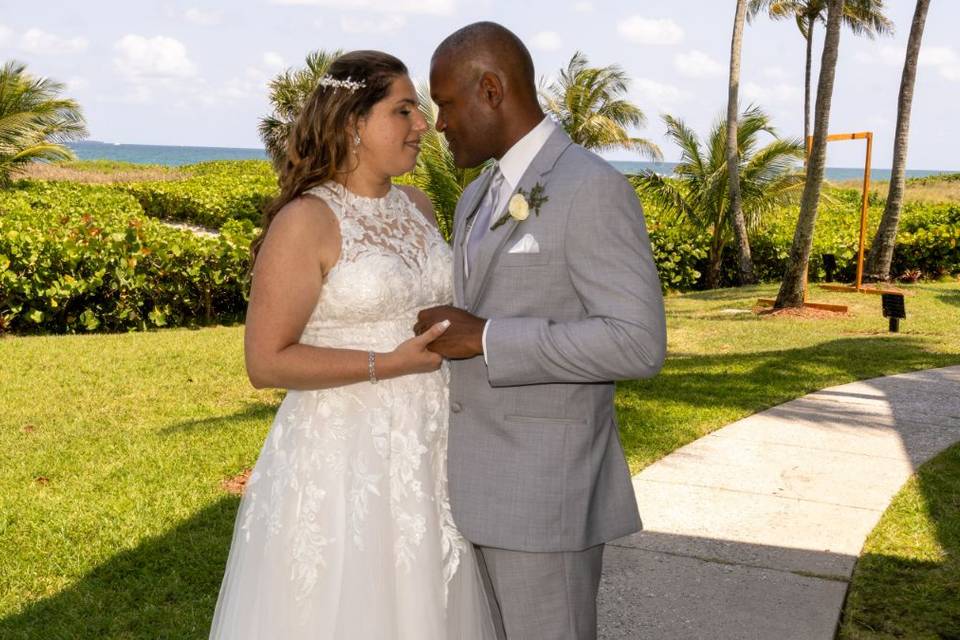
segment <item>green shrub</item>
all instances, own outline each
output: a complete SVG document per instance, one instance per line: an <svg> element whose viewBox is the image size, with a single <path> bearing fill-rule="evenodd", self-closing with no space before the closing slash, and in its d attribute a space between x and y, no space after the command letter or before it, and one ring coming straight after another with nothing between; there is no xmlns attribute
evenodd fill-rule
<svg viewBox="0 0 960 640"><path fill-rule="evenodd" d="M929 176L917 178L911 178L906 180L907 185L913 186L916 185L928 185L941 183L960 182L960 173L947 173L945 174L937 174Z"/></svg>
<svg viewBox="0 0 960 640"><path fill-rule="evenodd" d="M152 217L191 223L214 229L219 228L229 220L247 220L254 224L260 224L262 207L277 194L277 178L266 161L249 160L245 161L219 161L195 164L182 168L191 174L185 180L137 182L116 186L121 190L134 196L146 214Z"/></svg>
<svg viewBox="0 0 960 640"><path fill-rule="evenodd" d="M245 277L248 267L248 248L254 229L249 221L227 222L218 237L210 238L168 227L143 215L137 200L108 186L40 182L21 184L17 190L0 192L0 331L67 333L100 330L116 331L239 319L245 307Z"/></svg>
<svg viewBox="0 0 960 640"><path fill-rule="evenodd" d="M938 277L960 273L960 222L947 223L919 229L913 232L900 233L894 252L894 258L891 268L892 274L899 275L907 271L919 270L924 277Z"/></svg>
<svg viewBox="0 0 960 640"><path fill-rule="evenodd" d="M960 226L960 206L955 203L913 203L904 205L892 270L895 275L918 269L924 276L933 277L960 273L960 250L957 246ZM813 282L825 280L824 254L834 254L837 264L833 280L851 282L855 280L859 237L861 194L857 189L826 189L819 209L808 269L808 280ZM704 230L666 219L653 206L645 206L644 210L656 261L664 288L684 290L704 288L701 273L706 271L710 235ZM781 279L787 265L800 203L794 203L765 214L762 225L750 231L750 243L755 275L760 282L774 282ZM720 286L734 286L738 284L737 252L731 238L724 250L721 268ZM872 199L869 206L866 251L879 223L885 201Z"/></svg>

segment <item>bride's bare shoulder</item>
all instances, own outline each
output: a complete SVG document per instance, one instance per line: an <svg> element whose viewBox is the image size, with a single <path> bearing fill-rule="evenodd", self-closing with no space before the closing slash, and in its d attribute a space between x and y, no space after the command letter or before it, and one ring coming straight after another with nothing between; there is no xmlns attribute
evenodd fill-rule
<svg viewBox="0 0 960 640"><path fill-rule="evenodd" d="M337 220L335 214L327 202L323 199L307 192L285 204L277 213L271 225L281 224L285 226L294 227L303 231L308 231L314 229L320 231L328 231L330 226L337 227Z"/></svg>
<svg viewBox="0 0 960 640"><path fill-rule="evenodd" d="M340 245L340 234L338 221L330 206L321 198L306 194L294 199L284 205L273 217L264 240L264 250L277 246L287 247L282 253L295 253L304 256L319 253L322 262L326 265L334 262L339 253Z"/></svg>

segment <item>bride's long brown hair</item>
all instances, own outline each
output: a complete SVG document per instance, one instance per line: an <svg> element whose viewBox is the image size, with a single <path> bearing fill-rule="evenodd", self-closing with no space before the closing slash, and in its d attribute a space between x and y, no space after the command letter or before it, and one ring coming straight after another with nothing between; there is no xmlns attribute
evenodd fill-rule
<svg viewBox="0 0 960 640"><path fill-rule="evenodd" d="M318 85L308 97L289 134L285 159L280 169L279 180L280 194L265 206L259 236L251 243L251 267L273 219L281 208L311 188L333 178L339 173L353 170L348 165L355 132L350 126L368 114L374 105L387 96L393 81L398 77L409 74L406 67L398 58L379 51L363 50L344 54L331 63L325 76L336 80L360 82L365 86L352 90L346 87Z"/></svg>

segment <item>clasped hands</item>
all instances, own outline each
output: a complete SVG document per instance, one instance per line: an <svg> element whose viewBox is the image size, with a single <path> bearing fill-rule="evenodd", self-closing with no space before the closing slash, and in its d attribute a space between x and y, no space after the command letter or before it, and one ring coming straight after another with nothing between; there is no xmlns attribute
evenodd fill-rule
<svg viewBox="0 0 960 640"><path fill-rule="evenodd" d="M486 319L475 316L466 311L450 305L444 305L421 310L418 314L418 320L413 329L415 334L419 335L434 325L444 320L452 322L445 332L427 346L427 349L448 359L464 359L483 354L482 337Z"/></svg>

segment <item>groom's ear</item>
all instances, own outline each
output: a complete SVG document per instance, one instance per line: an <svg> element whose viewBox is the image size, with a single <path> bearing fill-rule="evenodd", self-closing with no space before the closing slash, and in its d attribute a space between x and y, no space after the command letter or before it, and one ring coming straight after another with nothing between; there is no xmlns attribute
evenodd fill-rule
<svg viewBox="0 0 960 640"><path fill-rule="evenodd" d="M504 88L502 80L497 74L488 71L483 73L480 78L480 85L481 95L484 101L492 108L498 108L504 98Z"/></svg>

